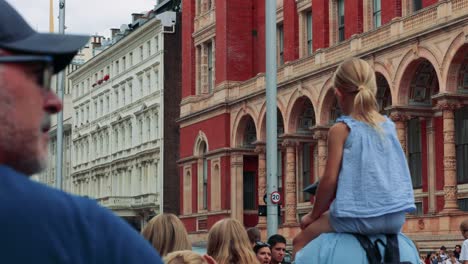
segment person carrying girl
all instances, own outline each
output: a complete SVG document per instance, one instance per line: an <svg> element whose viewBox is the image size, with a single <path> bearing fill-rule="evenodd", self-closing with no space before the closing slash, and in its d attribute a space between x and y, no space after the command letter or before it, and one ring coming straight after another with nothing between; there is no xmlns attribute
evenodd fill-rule
<svg viewBox="0 0 468 264"><path fill-rule="evenodd" d="M294 252L298 252L309 242L323 233L335 232L342 233L357 233L366 235L375 234L394 234L399 233L405 221L405 214L415 210L414 197L410 174L406 158L396 134L395 124L387 117L382 115L378 112L378 104L376 98L377 87L375 73L368 63L358 58L350 58L340 64L333 76L333 83L337 100L343 114L329 130L328 137L328 158L324 172L320 180L313 209L301 219L301 231L293 240Z"/></svg>

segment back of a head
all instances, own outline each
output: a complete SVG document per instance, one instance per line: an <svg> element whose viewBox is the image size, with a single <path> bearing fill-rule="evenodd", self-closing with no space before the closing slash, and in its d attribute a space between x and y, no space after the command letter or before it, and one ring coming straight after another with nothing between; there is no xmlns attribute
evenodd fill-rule
<svg viewBox="0 0 468 264"><path fill-rule="evenodd" d="M203 257L196 253L192 251L186 250L182 250L184 251L177 251L170 253L165 257L164 258L164 263L167 264L207 264L207 262Z"/></svg>
<svg viewBox="0 0 468 264"><path fill-rule="evenodd" d="M285 237L279 234L275 234L271 236L270 236L267 243L272 247L273 247L278 243L282 243L286 244L286 240Z"/></svg>
<svg viewBox="0 0 468 264"><path fill-rule="evenodd" d="M252 227L247 229L247 232L249 240L252 244L256 242L261 240L261 236L260 231L257 227Z"/></svg>
<svg viewBox="0 0 468 264"><path fill-rule="evenodd" d="M460 229L463 233L463 231L467 232L468 230L468 219L467 219L463 221L462 221L460 225Z"/></svg>
<svg viewBox="0 0 468 264"><path fill-rule="evenodd" d="M231 218L227 218L217 222L210 230L208 235L207 254L215 259L219 264L242 263L250 264L259 262L253 252L245 229L239 221Z"/></svg>
<svg viewBox="0 0 468 264"><path fill-rule="evenodd" d="M186 250L190 250L192 249L190 241L189 241L187 232L182 222L173 214L160 214L151 219L145 228L143 229L142 234L153 246L157 250L162 257L174 251Z"/></svg>
<svg viewBox="0 0 468 264"><path fill-rule="evenodd" d="M333 78L333 83L334 87L344 93L351 94L355 94L353 111L351 114L361 121L365 122L375 128L378 128L378 119L380 116L378 112L378 104L376 99L377 87L375 73L371 66L364 60L356 58L351 58L342 62L335 71Z"/></svg>

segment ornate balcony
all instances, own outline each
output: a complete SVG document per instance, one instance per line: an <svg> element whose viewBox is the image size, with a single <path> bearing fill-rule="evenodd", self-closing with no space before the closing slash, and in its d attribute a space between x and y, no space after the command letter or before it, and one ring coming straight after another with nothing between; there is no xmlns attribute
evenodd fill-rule
<svg viewBox="0 0 468 264"><path fill-rule="evenodd" d="M126 196L112 196L100 198L97 199L97 202L103 206L108 208L112 210L133 209L137 209L152 208L157 206L159 202L158 198L160 194L144 194L130 197Z"/></svg>

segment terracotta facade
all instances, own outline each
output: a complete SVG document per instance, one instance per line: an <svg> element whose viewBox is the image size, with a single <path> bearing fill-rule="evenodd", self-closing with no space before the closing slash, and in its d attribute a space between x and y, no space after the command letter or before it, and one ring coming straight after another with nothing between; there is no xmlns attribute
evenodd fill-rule
<svg viewBox="0 0 468 264"><path fill-rule="evenodd" d="M418 212L408 217L403 231L416 241L422 250L434 249L443 244L449 248L461 242L458 225L468 214L464 205L468 198L468 173L461 164L468 161L460 149L465 149L467 140L463 135L468 117L468 20L465 15L468 11L468 0L422 1L422 10L414 10L413 1L401 0L389 1L382 4L382 25L373 28L373 1L360 1L349 11L345 11L345 40L340 42L338 37L336 0L277 0L277 23L284 29L284 42L288 38L291 42L284 46L285 64L278 65L278 154L279 189L283 198L279 232L291 240L298 231L298 222L301 216L312 209L314 199L302 193L302 189L319 178L324 169L327 157L327 130L339 114L331 85L331 77L337 65L348 56L361 57L375 68L379 90L377 95L381 108L396 124L398 135L410 163ZM265 81L263 56L265 46L263 21L264 1L229 1L229 7L214 0L204 12L191 6L194 2L205 4L207 0L197 1L184 1L184 23L183 45L183 79L180 124L180 148L181 216L194 240L204 240L208 229L218 219L231 216L243 222L245 226L258 226L264 230L267 219L257 216L257 207L264 204L263 197L266 189L265 132ZM215 73L213 89L208 93L196 91L197 83L202 83L206 68L196 64L196 43L203 43L202 38L212 40L216 43L211 74ZM312 10L312 54L307 53L307 13ZM251 10L243 15L250 17L245 24L240 21L230 21L230 14L241 14L246 7ZM208 146L203 156L197 151L197 142L203 142ZM202 209L196 201L204 196L207 192L207 206ZM291 9L296 10L296 19L284 18L284 14L291 13ZM203 176L208 177L207 188L203 189ZM250 34L236 35L239 30ZM203 73L196 73L197 66Z"/></svg>

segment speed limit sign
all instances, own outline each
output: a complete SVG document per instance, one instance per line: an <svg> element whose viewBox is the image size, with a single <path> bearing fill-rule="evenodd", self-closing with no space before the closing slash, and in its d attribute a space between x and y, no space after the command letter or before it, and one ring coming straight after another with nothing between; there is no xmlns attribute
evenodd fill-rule
<svg viewBox="0 0 468 264"><path fill-rule="evenodd" d="M281 200L281 196L279 192L275 191L276 192L272 192L271 195L271 200L273 204L279 204Z"/></svg>

